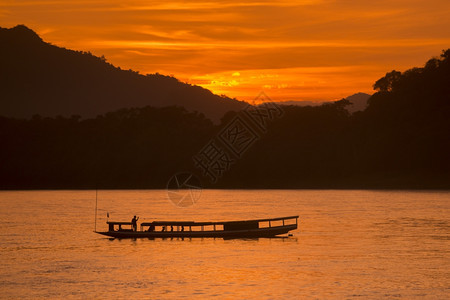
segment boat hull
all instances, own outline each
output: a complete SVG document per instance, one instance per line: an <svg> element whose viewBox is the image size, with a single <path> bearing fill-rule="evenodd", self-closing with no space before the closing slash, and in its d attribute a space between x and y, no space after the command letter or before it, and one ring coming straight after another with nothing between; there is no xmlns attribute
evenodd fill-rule
<svg viewBox="0 0 450 300"><path fill-rule="evenodd" d="M289 224L291 225L277 226L245 230L232 230L210 231L165 231L163 232L159 231L155 232L141 231L116 231L96 232L96 233L115 238L151 238L149 239L158 238L248 238L271 237L275 237L297 229L297 224Z"/></svg>

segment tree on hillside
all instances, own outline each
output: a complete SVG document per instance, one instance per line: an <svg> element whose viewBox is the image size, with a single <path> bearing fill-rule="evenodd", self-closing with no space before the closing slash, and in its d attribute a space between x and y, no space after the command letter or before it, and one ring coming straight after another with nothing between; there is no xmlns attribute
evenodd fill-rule
<svg viewBox="0 0 450 300"><path fill-rule="evenodd" d="M385 92L392 91L395 86L400 79L401 77L401 72L393 70L393 71L386 73L386 75L382 78L376 81L374 85L373 86L374 89L381 92Z"/></svg>

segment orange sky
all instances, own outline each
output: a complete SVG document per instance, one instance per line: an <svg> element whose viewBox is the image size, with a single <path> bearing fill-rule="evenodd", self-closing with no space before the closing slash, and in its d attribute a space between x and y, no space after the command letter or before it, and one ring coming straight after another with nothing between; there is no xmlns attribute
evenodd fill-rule
<svg viewBox="0 0 450 300"><path fill-rule="evenodd" d="M450 0L402 0L342 1L320 0L280 1L154 1L146 0L0 0L0 27L9 27L24 24L36 31L45 41L71 49L90 51L98 56L105 55L109 62L124 69L131 69L146 73L159 73L173 75L183 81L204 86L218 94L223 94L243 100L251 100L263 89L273 100L334 100L359 92L372 93L372 83L393 68L401 71L414 66L420 66L432 56L438 55L442 49L450 48Z"/></svg>

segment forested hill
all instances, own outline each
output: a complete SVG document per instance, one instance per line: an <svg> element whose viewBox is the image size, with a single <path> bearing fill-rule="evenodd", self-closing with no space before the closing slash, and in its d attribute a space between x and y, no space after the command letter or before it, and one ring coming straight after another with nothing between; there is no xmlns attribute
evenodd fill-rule
<svg viewBox="0 0 450 300"><path fill-rule="evenodd" d="M249 150L245 159L229 172L223 181L225 185L239 185L239 182L246 182L240 186L264 186L320 188L450 188L450 49L445 51L438 57L430 59L424 67L411 69L404 72L392 71L375 83L373 88L377 91L369 100L368 109L350 115L342 108L349 104L342 101L319 107L285 107L285 115L278 122L274 123L267 135Z"/></svg>
<svg viewBox="0 0 450 300"><path fill-rule="evenodd" d="M234 112L227 113L218 126L200 114L189 112L180 107L124 109L91 119L34 117L30 120L0 118L0 189L77 188L165 188L170 177L180 171L191 171L201 178L203 187L218 188L361 188L450 189L450 49L439 57L430 59L423 68L416 68L403 72L391 71L374 84L376 92L370 99L367 110L350 114L346 108L350 101L344 100L315 107L281 106L283 113L268 125L266 132L260 131L252 146L229 164L214 183L192 159L234 121ZM206 161L212 171L216 170L211 161Z"/></svg>
<svg viewBox="0 0 450 300"><path fill-rule="evenodd" d="M35 114L39 114L43 116L64 116L79 115L83 117L93 117L97 115L123 108L142 107L149 105L157 107L175 105L183 106L190 111L199 111L214 121L218 121L226 111L241 109L245 103L226 97L215 95L208 90L200 87L180 82L175 78L158 74L142 75L130 70L122 70L108 63L104 57L97 57L89 53L69 50L55 46L45 42L34 32L22 24L10 29L0 28L0 115L10 117L28 118Z"/></svg>

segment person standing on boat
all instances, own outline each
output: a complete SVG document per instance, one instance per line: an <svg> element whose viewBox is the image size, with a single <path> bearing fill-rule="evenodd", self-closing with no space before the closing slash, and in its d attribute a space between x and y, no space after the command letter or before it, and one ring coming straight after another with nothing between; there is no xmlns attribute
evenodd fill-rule
<svg viewBox="0 0 450 300"><path fill-rule="evenodd" d="M137 222L139 218L140 217L136 217L136 214L131 221L132 225L133 231L137 231Z"/></svg>

